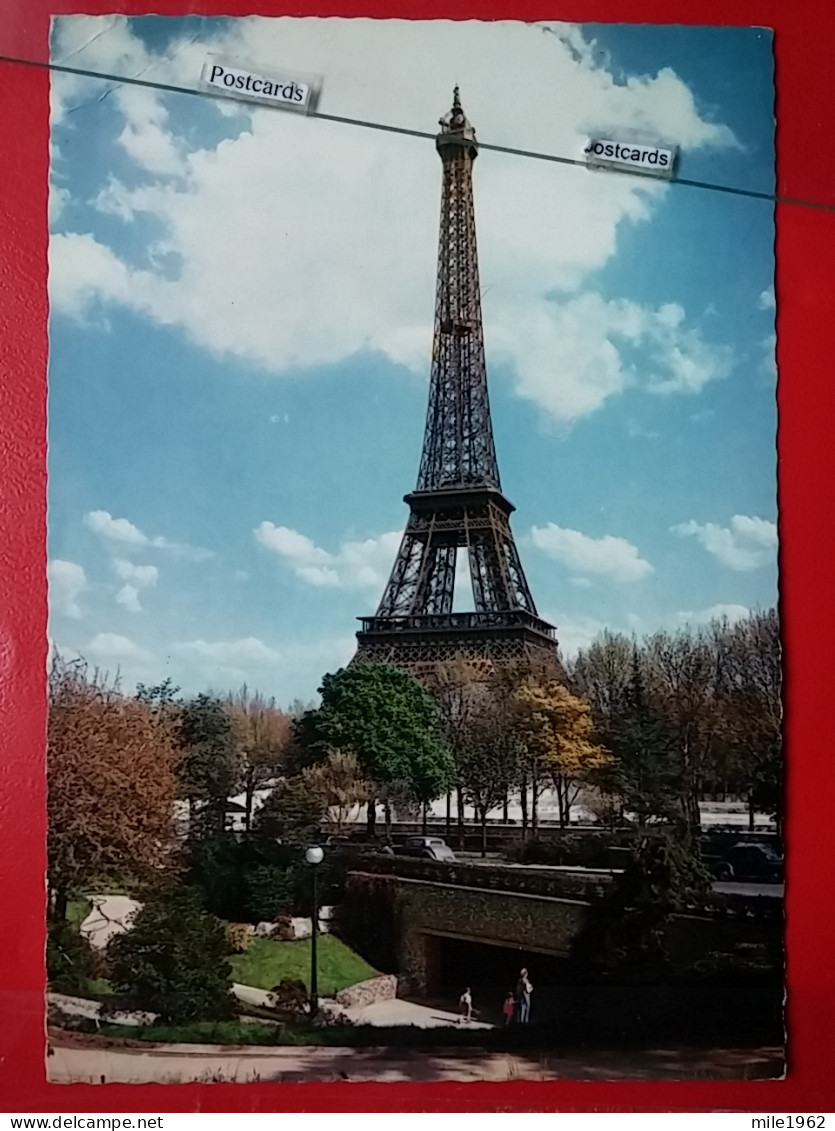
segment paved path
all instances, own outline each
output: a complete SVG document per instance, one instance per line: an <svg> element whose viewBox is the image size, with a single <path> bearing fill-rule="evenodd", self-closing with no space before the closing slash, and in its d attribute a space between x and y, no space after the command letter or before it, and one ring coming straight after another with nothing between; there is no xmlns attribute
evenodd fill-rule
<svg viewBox="0 0 835 1131"><path fill-rule="evenodd" d="M94 1020L99 1020L102 1003L93 999L77 997L50 991L47 995L48 1003L56 1007L69 1016L79 1016ZM149 1024L157 1018L157 1014L149 1012L133 1011L118 1011L108 1016L107 1022L111 1024L133 1026L140 1026Z"/></svg>
<svg viewBox="0 0 835 1131"><path fill-rule="evenodd" d="M113 937L125 932L129 927L131 918L141 907L140 903L125 896L96 895L89 897L93 908L81 925L80 934L87 939L91 946L97 949L103 949Z"/></svg>
<svg viewBox="0 0 835 1131"><path fill-rule="evenodd" d="M74 1047L69 1043L53 1045L47 1060L48 1079L54 1083L125 1083L354 1081L404 1082L455 1081L654 1079L711 1079L774 1078L783 1075L783 1052L778 1048L698 1050L668 1047L636 1051L605 1050L525 1055L464 1050L457 1051L305 1047L255 1048L190 1045L161 1046L139 1049Z"/></svg>
<svg viewBox="0 0 835 1131"><path fill-rule="evenodd" d="M70 1016L80 1016L95 1020L100 1017L101 1003L94 999L73 996L50 991L47 996L48 1002ZM260 989L240 984L232 984L232 991L238 1000L246 1004L270 1008L273 1004L271 994ZM155 1013L139 1011L120 1011L107 1017L108 1023L133 1026L148 1025L158 1017Z"/></svg>
<svg viewBox="0 0 835 1131"><path fill-rule="evenodd" d="M408 1025L426 1029L452 1026L469 1030L490 1029L494 1027L490 1024L474 1020L467 1022L458 1014L396 998L376 1002L368 1006L344 1009L340 1010L357 1024L364 1024L376 1026L389 1026Z"/></svg>

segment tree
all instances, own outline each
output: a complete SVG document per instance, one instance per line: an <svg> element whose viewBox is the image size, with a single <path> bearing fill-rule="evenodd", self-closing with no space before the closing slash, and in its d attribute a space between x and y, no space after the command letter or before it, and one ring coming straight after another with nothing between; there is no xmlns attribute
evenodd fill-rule
<svg viewBox="0 0 835 1131"><path fill-rule="evenodd" d="M273 922L282 914L287 912L293 901L293 884L290 870L286 865L276 864L261 864L250 870L245 877L245 882L249 915L255 921L264 921Z"/></svg>
<svg viewBox="0 0 835 1131"><path fill-rule="evenodd" d="M358 759L352 753L334 749L329 752L326 759L304 769L301 775L310 792L319 798L325 818L337 833L341 832L355 807L367 801L370 795L369 785L363 778Z"/></svg>
<svg viewBox="0 0 835 1131"><path fill-rule="evenodd" d="M719 719L716 694L718 668L717 657L709 629L700 628L695 630L685 629L674 632L656 632L646 643L648 682L660 714L670 731L681 769L679 795L682 820L689 829L700 829L700 804L705 778L709 776L719 741Z"/></svg>
<svg viewBox="0 0 835 1131"><path fill-rule="evenodd" d="M363 663L325 676L320 691L323 701L312 722L315 736L330 747L352 752L357 758L365 776L377 787L396 782L404 782L421 802L428 802L441 795L453 779L453 763L440 729L436 705L428 692L406 673L383 664ZM368 803L369 831L373 836L376 804L373 796Z"/></svg>
<svg viewBox="0 0 835 1131"><path fill-rule="evenodd" d="M176 1024L194 1021L219 1020L232 1016L231 967L227 960L228 945L223 924L204 909L197 893L184 885L168 884L151 893L136 917L131 929L114 939L108 949L111 966L111 982L120 1004L157 1013L162 1021Z"/></svg>
<svg viewBox="0 0 835 1131"><path fill-rule="evenodd" d="M317 834L325 815L325 806L320 793L310 787L302 775L283 779L268 796L254 817L254 828L259 837L274 840L278 839L297 844L307 843Z"/></svg>
<svg viewBox="0 0 835 1131"><path fill-rule="evenodd" d="M517 705L512 682L499 672L486 679L478 669L462 657L450 662L437 665L433 687L441 721L455 765L458 794L459 829L461 830L464 802L471 804L477 813L481 829L481 854L486 856L486 826L488 813L505 801L510 790L520 783L523 748L517 733Z"/></svg>
<svg viewBox="0 0 835 1131"><path fill-rule="evenodd" d="M240 780L244 793L245 829L249 833L252 821L255 792L276 779L280 771L292 737L292 718L277 708L274 699L267 699L259 693L252 694L245 685L235 694L227 697L224 706L231 723L238 756Z"/></svg>
<svg viewBox="0 0 835 1131"><path fill-rule="evenodd" d="M664 946L664 929L673 914L682 912L693 900L710 890L710 876L702 863L697 843L680 829L642 836L633 847L624 870L590 907L584 927L572 944L573 957L580 967L604 980L617 980L622 984L659 981L669 970L669 959Z"/></svg>
<svg viewBox="0 0 835 1131"><path fill-rule="evenodd" d="M569 670L573 691L587 701L592 709L594 719L598 728L605 730L607 723L618 710L631 678L634 646L626 636L605 631L586 648L580 650Z"/></svg>
<svg viewBox="0 0 835 1131"><path fill-rule="evenodd" d="M669 820L677 815L681 770L669 730L651 704L646 690L638 647L634 645L630 681L610 705L608 718L602 736L612 754L612 759L594 775L595 782L607 792L619 797L623 806L633 813L641 827L654 818Z"/></svg>
<svg viewBox="0 0 835 1131"><path fill-rule="evenodd" d="M178 773L181 795L189 802L190 818L189 837L203 837L223 834L225 829L227 804L229 798L236 790L240 775L240 759L236 747L232 723L221 701L209 695L201 694L183 705L180 718L179 738L183 752Z"/></svg>
<svg viewBox="0 0 835 1131"><path fill-rule="evenodd" d="M63 920L70 891L95 878L134 876L140 878L159 876L176 865L173 812L177 781L175 773L180 755L166 727L158 725L153 713L144 702L125 696L82 661L67 662L54 655L49 678L48 761L48 830L49 882L54 894L54 917Z"/></svg>
<svg viewBox="0 0 835 1131"><path fill-rule="evenodd" d="M609 762L610 754L594 741L594 731L591 710L588 703L574 695L562 684L555 680L539 682L528 678L515 694L520 710L520 730L533 766L551 777L558 800L560 825L569 823L571 808L588 774Z"/></svg>
<svg viewBox="0 0 835 1131"><path fill-rule="evenodd" d="M506 689L493 683L472 689L473 696L481 699L481 710L474 719L466 737L455 749L457 768L464 798L475 808L481 828L481 855L486 857L487 843L486 825L489 812L504 802L509 792L520 780L524 750L514 726L515 713L513 709L515 702Z"/></svg>
<svg viewBox="0 0 835 1131"><path fill-rule="evenodd" d="M76 995L87 996L90 980L94 975L94 962L91 948L74 925L65 919L52 918L48 925L46 953L47 971L50 989L56 992Z"/></svg>
<svg viewBox="0 0 835 1131"><path fill-rule="evenodd" d="M784 816L782 722L782 657L779 620L775 608L764 612L755 612L732 626L714 626L721 658L718 694L722 732L735 756L740 787L749 794L751 804L769 813L781 830Z"/></svg>
<svg viewBox="0 0 835 1131"><path fill-rule="evenodd" d="M430 690L435 701L440 725L452 754L455 765L455 781L458 839L459 847L463 848L465 843L464 817L465 795L460 771L463 764L463 754L474 724L477 711L484 698L476 692L484 677L481 671L463 655L457 655L452 660L436 663ZM449 815L450 807L448 794L447 819L447 834L449 834Z"/></svg>

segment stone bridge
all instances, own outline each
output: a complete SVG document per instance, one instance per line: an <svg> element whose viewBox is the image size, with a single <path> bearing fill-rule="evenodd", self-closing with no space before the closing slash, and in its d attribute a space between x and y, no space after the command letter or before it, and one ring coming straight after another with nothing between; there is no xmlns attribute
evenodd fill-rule
<svg viewBox="0 0 835 1131"><path fill-rule="evenodd" d="M574 940L585 923L593 890L611 882L611 876L567 873L557 874L527 868L459 863L447 865L405 858L368 856L356 861L346 880L347 934L362 945L363 954L380 969L396 970L407 993L429 997L478 977L504 985L515 978L521 965L528 965L559 981ZM778 940L782 932L782 910L777 899L712 896L690 914L674 917L667 929L667 943L676 964L689 965L712 951L732 953L742 946Z"/></svg>

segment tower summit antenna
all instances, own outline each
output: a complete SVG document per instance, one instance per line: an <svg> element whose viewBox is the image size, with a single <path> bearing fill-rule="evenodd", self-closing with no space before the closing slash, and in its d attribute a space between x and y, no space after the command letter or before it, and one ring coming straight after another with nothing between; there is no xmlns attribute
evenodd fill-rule
<svg viewBox="0 0 835 1131"><path fill-rule="evenodd" d="M441 119L435 145L444 166L430 390L423 445L415 490L403 498L411 510L394 566L374 617L362 617L354 663L371 660L401 667L421 679L431 679L436 663L462 656L490 671L498 665L521 664L560 673L555 629L539 617L510 528L509 517L514 507L502 492L489 405L478 271L472 176L478 146L474 128L466 117L456 84L452 107ZM458 550L466 550L474 605L473 612L452 612Z"/></svg>

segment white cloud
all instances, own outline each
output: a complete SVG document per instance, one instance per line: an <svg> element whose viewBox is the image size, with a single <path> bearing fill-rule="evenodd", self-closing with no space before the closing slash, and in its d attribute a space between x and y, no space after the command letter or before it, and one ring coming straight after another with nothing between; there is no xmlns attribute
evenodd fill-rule
<svg viewBox="0 0 835 1131"><path fill-rule="evenodd" d="M47 565L50 611L72 619L80 619L82 614L78 601L79 596L86 586L86 578L83 568L76 563L60 559L53 559Z"/></svg>
<svg viewBox="0 0 835 1131"><path fill-rule="evenodd" d="M625 300L605 300L597 293L585 292L567 300L549 301L542 299L519 305L513 325L501 326L489 334L495 357L510 363L515 369L519 391L557 421L569 422L602 406L605 401L632 384L657 394L698 393L708 382L724 377L730 369L731 355L727 349L708 345L699 329L686 326L684 309L676 304L664 304L655 309ZM627 360L630 351L642 350L640 365Z"/></svg>
<svg viewBox="0 0 835 1131"><path fill-rule="evenodd" d="M116 601L128 611L136 613L141 611L141 604L139 598L139 590L156 585L160 573L155 565L137 565L124 559L114 559L112 566L117 575L127 583L117 592Z"/></svg>
<svg viewBox="0 0 835 1131"><path fill-rule="evenodd" d="M321 587L378 588L384 584L391 570L401 537L401 532L391 532L361 541L344 541L335 553L324 550L306 536L292 529L265 521L255 531L256 540L263 546L276 554L291 566L297 577L311 585Z"/></svg>
<svg viewBox="0 0 835 1131"><path fill-rule="evenodd" d="M50 253L50 293L54 308L79 318L98 300L128 306L159 324L179 326L196 343L217 354L239 356L276 373L339 361L364 349L378 350L424 374L429 364L439 166L427 142L249 106L241 110L220 100L221 113L244 113L248 128L212 149L196 150L171 132L164 95L134 88L118 88L113 97L126 122L118 143L146 176L133 190L113 181L98 198L98 207L128 220L147 213L165 233L159 246L148 249L151 265L162 249L180 262L178 276L128 266L88 232L54 236ZM731 131L701 115L687 86L670 69L622 81L598 62L579 28L559 25L551 36L523 23L260 19L233 20L211 43L218 54L265 66L292 57L294 68L328 75L321 111L431 131L457 78L468 110L484 141L579 156L589 133L617 128L619 136L651 136L689 148L735 145ZM520 392L560 421L593 411L635 377L618 352L618 342L647 347L651 388L660 392L696 391L724 370L722 353L710 347L673 303L652 310L582 294L564 309L544 297L558 288L576 290L614 254L619 225L646 221L669 188L646 178L600 174L485 151L478 160L476 189L488 343L513 367ZM192 86L207 46L179 40L164 56L153 56L120 18L71 17L57 22L55 56L71 53L76 64ZM102 84L55 74L52 79L55 114L85 90L93 97ZM515 60L513 98L496 78L498 61Z"/></svg>
<svg viewBox="0 0 835 1131"><path fill-rule="evenodd" d="M273 694L282 702L288 702L296 696L309 697L309 688L316 687L325 671L333 671L346 664L356 649L356 638L345 636L293 643L280 648L269 645L254 636L231 641L208 641L200 640L174 643L170 650L183 674L177 678L187 688L213 688L216 692L246 683L249 687Z"/></svg>
<svg viewBox="0 0 835 1131"><path fill-rule="evenodd" d="M776 301L774 288L773 286L762 291L758 300L758 305L760 309L767 310L776 310Z"/></svg>
<svg viewBox="0 0 835 1131"><path fill-rule="evenodd" d="M114 518L108 511L98 510L85 514L84 523L88 528L106 540L118 542L130 545L148 545L149 539L135 525L125 518Z"/></svg>
<svg viewBox="0 0 835 1131"><path fill-rule="evenodd" d="M146 660L151 659L148 652L123 635L107 632L103 632L96 635L82 651L82 654L96 660L108 661L137 660Z"/></svg>
<svg viewBox="0 0 835 1131"><path fill-rule="evenodd" d="M565 659L569 659L575 656L580 650L588 647L608 625L594 617L571 614L555 614L545 616L548 622L555 625L557 630L557 637L561 653Z"/></svg>
<svg viewBox="0 0 835 1131"><path fill-rule="evenodd" d="M699 524L693 520L672 526L671 531L682 537L693 537L722 564L736 571L748 571L775 562L777 546L777 529L776 524L760 517L733 515L728 528L712 523Z"/></svg>
<svg viewBox="0 0 835 1131"><path fill-rule="evenodd" d="M275 664L279 658L279 654L256 637L248 637L233 641L209 643L203 640L174 644L171 649L173 654L200 661L201 663L219 667L259 666Z"/></svg>
<svg viewBox="0 0 835 1131"><path fill-rule="evenodd" d="M51 178L49 184L48 207L48 218L50 225L55 224L60 217L66 204L70 198L70 194L68 189L59 185Z"/></svg>
<svg viewBox="0 0 835 1131"><path fill-rule="evenodd" d="M175 556L181 557L197 562L206 560L215 556L212 551L175 542L161 536L150 538L136 526L125 518L114 518L108 511L98 510L87 513L84 518L84 522L87 527L106 541L116 542L126 546L140 546L166 550ZM139 572L127 573L123 572L118 575L139 585L155 584L156 576L151 581L138 579L152 577L147 571L156 570L155 566L133 567L130 563L122 562L120 568Z"/></svg>
<svg viewBox="0 0 835 1131"><path fill-rule="evenodd" d="M118 591L116 598L116 602L125 608L128 612L141 612L141 604L139 600L139 589L131 584L127 584Z"/></svg>
<svg viewBox="0 0 835 1131"><path fill-rule="evenodd" d="M153 565L137 565L124 559L115 559L112 564L115 572L122 580L131 583L139 588L149 587L155 585L159 576L158 568Z"/></svg>
<svg viewBox="0 0 835 1131"><path fill-rule="evenodd" d="M691 611L682 611L677 614L678 621L684 624L708 624L715 620L721 621L725 619L731 623L741 620L750 615L751 610L746 606L738 604L723 604L719 603L701 610Z"/></svg>
<svg viewBox="0 0 835 1131"><path fill-rule="evenodd" d="M776 333L772 332L764 337L760 343L763 353L760 364L760 370L764 375L773 380L777 377L776 353L777 339Z"/></svg>
<svg viewBox="0 0 835 1131"><path fill-rule="evenodd" d="M552 558L562 563L570 569L581 574L603 575L619 582L639 581L653 572L651 564L640 557L637 548L623 538L607 535L600 538L593 538L571 529L561 527L553 523L549 523L542 527L533 526L531 536L534 545Z"/></svg>

